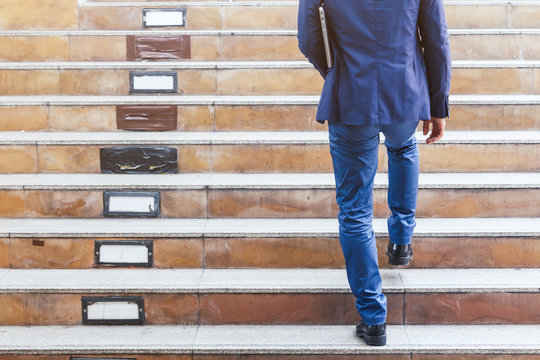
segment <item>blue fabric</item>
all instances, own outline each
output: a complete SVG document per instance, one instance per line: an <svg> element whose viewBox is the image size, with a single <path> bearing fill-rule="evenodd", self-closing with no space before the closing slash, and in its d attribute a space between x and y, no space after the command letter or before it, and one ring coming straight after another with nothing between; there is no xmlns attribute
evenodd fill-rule
<svg viewBox="0 0 540 360"><path fill-rule="evenodd" d="M378 162L379 132L383 132L388 155L389 175L388 203L392 213L388 220L389 240L397 244L411 244L415 224L415 216L419 170L419 159L415 131L419 121L392 125L348 125L329 123L330 152L333 164L336 187L336 198L339 208L339 237L346 263L346 270L350 288L356 299L356 307L364 322L369 325L380 324L386 321L387 301L382 291L382 284L378 266L376 242L372 226L373 212L373 184Z"/></svg>
<svg viewBox="0 0 540 360"><path fill-rule="evenodd" d="M318 9L320 0L300 0L298 16L298 44L301 51L325 79L315 120L323 124L325 120L347 124L387 124L430 120L431 116L446 118L449 113L448 100L451 76L451 61L448 32L442 0L325 0L325 9L330 35L334 65L331 69L327 68Z"/></svg>

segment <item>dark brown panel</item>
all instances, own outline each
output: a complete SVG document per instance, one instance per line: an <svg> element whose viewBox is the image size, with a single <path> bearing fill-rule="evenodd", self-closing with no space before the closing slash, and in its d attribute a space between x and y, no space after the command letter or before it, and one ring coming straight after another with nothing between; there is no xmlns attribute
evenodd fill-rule
<svg viewBox="0 0 540 360"><path fill-rule="evenodd" d="M177 130L177 105L125 105L116 107L117 119L117 128L125 130L151 130L156 131Z"/></svg>
<svg viewBox="0 0 540 360"><path fill-rule="evenodd" d="M127 61L144 60L185 59L191 59L190 39L190 35L185 35L170 37L161 37L141 36L127 35Z"/></svg>
<svg viewBox="0 0 540 360"><path fill-rule="evenodd" d="M178 162L177 149L160 146L117 146L119 147L100 148L100 153L101 173L178 173Z"/></svg>

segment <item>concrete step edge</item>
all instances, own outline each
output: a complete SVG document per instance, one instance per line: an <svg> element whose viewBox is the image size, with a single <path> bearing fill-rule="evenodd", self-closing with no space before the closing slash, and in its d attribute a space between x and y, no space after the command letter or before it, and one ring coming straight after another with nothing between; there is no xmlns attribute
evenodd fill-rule
<svg viewBox="0 0 540 360"><path fill-rule="evenodd" d="M201 173L199 174L162 174L158 176L154 174L0 174L0 190L7 190L184 190L224 190L231 189L252 190L257 189L262 190L335 189L335 180L332 173L272 173L248 174L226 173ZM419 189L492 189L496 190L509 189L540 189L540 173L421 173L419 179ZM388 173L376 173L374 189L388 189Z"/></svg>
<svg viewBox="0 0 540 360"><path fill-rule="evenodd" d="M293 0L265 1L255 1L237 0L231 1L199 1L195 2L189 1L179 1L174 3L162 1L154 1L150 4L146 1L119 1L97 2L89 0L78 0L79 7L156 7L237 7L248 6L252 7L279 6L297 6L299 1ZM472 0L444 0L444 5L472 5L476 6L499 5L539 5L537 1L529 0L488 0L484 1Z"/></svg>
<svg viewBox="0 0 540 360"><path fill-rule="evenodd" d="M67 132L63 131L45 132L6 131L0 133L0 145L154 145L325 145L329 143L328 131L290 131L274 132L270 131L250 132L140 132ZM448 144L540 144L540 131L459 131L446 131L443 138L431 146L438 146ZM423 143L427 136L417 131L416 136L419 142ZM384 143L384 137L381 133L380 144Z"/></svg>
<svg viewBox="0 0 540 360"><path fill-rule="evenodd" d="M430 354L499 354L503 355L540 354L540 325L387 325L387 346L368 346L354 335L354 326L332 325L210 325L192 326L170 325L120 326L73 325L64 326L0 326L0 354L119 354L131 353L142 354L279 354L288 355L399 354L409 355L413 353Z"/></svg>
<svg viewBox="0 0 540 360"><path fill-rule="evenodd" d="M200 294L213 293L261 293L284 294L315 293L348 293L350 290L345 269L151 269L100 269L0 269L0 293L112 293L196 293ZM385 293L454 293L458 292L475 293L540 293L540 268L498 268L492 269L471 268L467 269L380 269Z"/></svg>
<svg viewBox="0 0 540 360"><path fill-rule="evenodd" d="M0 62L0 70L102 70L159 69L182 70L186 69L207 70L238 69L246 69L250 70L265 69L313 69L313 65L306 61L197 61L152 61L148 62L134 61L54 61L32 62ZM491 69L514 68L540 68L540 60L453 60L452 67L456 69Z"/></svg>
<svg viewBox="0 0 540 360"><path fill-rule="evenodd" d="M0 218L0 237L67 238L201 238L243 238L260 237L273 238L302 237L310 238L325 237L338 237L338 219L323 218L249 219L181 219L166 218L162 219L145 218L67 219ZM421 237L540 237L540 219L511 217L497 218L474 218L417 218L414 237ZM377 218L372 221L376 236L388 236L386 218Z"/></svg>
<svg viewBox="0 0 540 360"><path fill-rule="evenodd" d="M281 106L300 105L306 105L317 106L320 96L316 95L261 95L257 96L243 95L148 95L142 96L137 95L123 96L90 96L80 95L76 96L64 95L38 95L16 96L0 96L0 106L43 106L47 105L54 106L123 105L151 104L185 105L199 105L203 106L220 105L254 106L273 105ZM540 105L540 95L497 95L450 95L450 105Z"/></svg>
<svg viewBox="0 0 540 360"><path fill-rule="evenodd" d="M201 36L297 36L297 30L268 30L234 29L226 30L0 30L0 36L123 36L127 35L162 36L176 36L180 35ZM535 29L505 28L503 29L448 29L449 35L536 35L540 34L540 29Z"/></svg>

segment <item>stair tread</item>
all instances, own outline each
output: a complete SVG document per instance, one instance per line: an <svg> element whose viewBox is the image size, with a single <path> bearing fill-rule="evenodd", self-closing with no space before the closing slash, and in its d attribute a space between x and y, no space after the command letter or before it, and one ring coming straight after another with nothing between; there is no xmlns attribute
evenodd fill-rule
<svg viewBox="0 0 540 360"><path fill-rule="evenodd" d="M335 179L332 173L216 173L174 174L161 174L157 176L153 174L43 174L0 174L0 189L9 190L125 190L133 189L176 190L233 189L335 189ZM540 172L528 173L419 173L419 189L527 189L540 188ZM388 187L388 173L377 173L375 177L374 188L379 189L384 189Z"/></svg>
<svg viewBox="0 0 540 360"><path fill-rule="evenodd" d="M6 96L0 96L0 106L33 105L52 105L56 106L65 105L124 105L149 104L207 105L317 105L321 96L315 95L199 95L144 95L144 96L132 95L119 96L109 95L104 96L94 95L40 95ZM487 95L475 95L450 95L449 100L451 105L523 105L527 104L534 105L540 104L540 95L521 94L517 95L504 95L499 94Z"/></svg>
<svg viewBox="0 0 540 360"><path fill-rule="evenodd" d="M0 36L111 36L134 35L155 36L166 35L170 36L177 35L208 36L297 36L297 29L291 29L278 30L246 29L229 29L225 30L219 29L216 30L204 29L202 30L0 30ZM487 28L482 29L448 29L449 35L536 35L540 34L540 29L534 28Z"/></svg>
<svg viewBox="0 0 540 360"><path fill-rule="evenodd" d="M0 293L76 293L83 292L94 293L113 292L130 293L134 292L157 293L290 293L350 293L345 269L154 269L99 269L0 269ZM540 268L469 268L467 269L380 269L383 282L383 291L390 293L409 293L472 292L476 293L499 292L540 292Z"/></svg>
<svg viewBox="0 0 540 360"><path fill-rule="evenodd" d="M402 353L408 355L412 352L447 354L470 354L474 353L495 354L540 354L540 325L387 325L387 345L380 347L368 346L354 335L354 326L332 325L210 325L192 326L170 325L120 326L108 326L74 325L64 326L51 325L47 326L0 326L0 354L30 353L37 350L41 354L63 353L61 354L117 353L136 352L142 354L170 353L189 354L239 354L243 353L276 354L388 354Z"/></svg>
<svg viewBox="0 0 540 360"><path fill-rule="evenodd" d="M129 145L135 143L139 145L150 144L155 145L159 144L168 145L192 145L196 144L205 145L242 145L246 144L267 145L282 145L305 144L324 145L329 143L327 131L290 131L226 132L211 131L205 132L121 132L117 131L109 132L105 131L97 132L68 132L64 131L46 132L5 131L0 133L0 145ZM462 131L454 130L445 132L444 137L436 143L440 144L540 144L540 131ZM421 143L428 137L417 131L416 136ZM384 137L381 133L380 142L384 143Z"/></svg>
<svg viewBox="0 0 540 360"><path fill-rule="evenodd" d="M54 69L102 69L106 70L121 69L313 69L313 65L306 61L289 60L289 61L282 60L266 61L255 60L251 61L193 61L189 60L175 61L160 61L155 61L53 61L31 62L0 62L0 69L4 70L13 69L33 69L37 70ZM452 60L452 68L536 68L540 67L540 60Z"/></svg>
<svg viewBox="0 0 540 360"><path fill-rule="evenodd" d="M229 237L332 237L338 236L338 220L333 218L301 219L284 218L278 219L209 219L143 218L70 219L60 218L40 219L26 218L0 218L0 236L7 237L147 237L155 238L180 237L212 237L216 238ZM540 220L536 218L505 217L501 218L469 218L416 218L415 237L447 237L451 236L484 237L506 237L510 236L531 237L540 237ZM386 218L375 218L372 225L377 236L387 236Z"/></svg>

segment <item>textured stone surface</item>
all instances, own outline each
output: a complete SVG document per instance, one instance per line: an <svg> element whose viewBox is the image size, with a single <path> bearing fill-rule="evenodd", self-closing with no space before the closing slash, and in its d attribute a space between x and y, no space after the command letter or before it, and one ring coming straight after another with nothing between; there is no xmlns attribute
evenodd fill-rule
<svg viewBox="0 0 540 360"><path fill-rule="evenodd" d="M112 131L116 130L116 124L115 111L114 107L108 106L55 106L50 108L50 129L56 131Z"/></svg>
<svg viewBox="0 0 540 360"><path fill-rule="evenodd" d="M306 58L299 52L297 38L292 36L280 37L252 36L230 36L221 38L220 49L220 60L303 60Z"/></svg>
<svg viewBox="0 0 540 360"><path fill-rule="evenodd" d="M65 191L60 193L52 191L27 191L25 195L25 215L32 217L101 217L103 212L103 197L102 192L96 191L91 192L87 191Z"/></svg>
<svg viewBox="0 0 540 360"><path fill-rule="evenodd" d="M85 70L62 70L60 73L62 94L67 95L125 95L129 94L129 72L121 70L117 71Z"/></svg>
<svg viewBox="0 0 540 360"><path fill-rule="evenodd" d="M41 36L37 37L33 36L0 36L0 61L61 61L70 60L70 42L68 36Z"/></svg>
<svg viewBox="0 0 540 360"><path fill-rule="evenodd" d="M46 130L48 127L49 108L45 106L8 106L4 107L0 107L0 131L19 131L26 130L24 131Z"/></svg>
<svg viewBox="0 0 540 360"><path fill-rule="evenodd" d="M102 61L106 60L113 61L126 61L126 40L125 36L74 36L70 38L70 59L73 61Z"/></svg>
<svg viewBox="0 0 540 360"><path fill-rule="evenodd" d="M521 48L521 40L520 35L508 35L503 37L496 35L480 35L469 34L465 35L455 35L450 37L450 43L451 47L452 59L458 60L462 59L473 60L486 60L484 59L496 60L519 59Z"/></svg>
<svg viewBox="0 0 540 360"><path fill-rule="evenodd" d="M201 324L308 324L355 324L361 320L354 305L356 299L350 294L279 294L275 295L263 294L207 294L200 297ZM387 324L400 324L403 320L403 294L389 294L387 298L388 304L388 311Z"/></svg>
<svg viewBox="0 0 540 360"><path fill-rule="evenodd" d="M0 146L0 173L33 173L37 171L37 161L36 146Z"/></svg>
<svg viewBox="0 0 540 360"><path fill-rule="evenodd" d="M73 239L49 238L45 239L23 238L11 238L11 261L10 266L13 268L89 268L93 266L94 262L94 239Z"/></svg>
<svg viewBox="0 0 540 360"><path fill-rule="evenodd" d="M9 30L22 29L77 29L77 0L64 0L60 2L53 0L26 0L23 2L16 0L3 0L0 6L0 28Z"/></svg>
<svg viewBox="0 0 540 360"><path fill-rule="evenodd" d="M405 322L411 324L536 324L540 323L540 317L538 313L536 304L540 301L540 294L536 293L480 293L476 294L406 294L406 305Z"/></svg>
<svg viewBox="0 0 540 360"><path fill-rule="evenodd" d="M33 71L27 70L0 70L0 93L7 95L19 95L60 94L60 88L59 75L58 71L50 70L37 70Z"/></svg>
<svg viewBox="0 0 540 360"><path fill-rule="evenodd" d="M39 172L50 173L63 173L67 172L80 173L98 173L100 168L99 157L99 146L38 146L38 151L39 157L38 166Z"/></svg>

